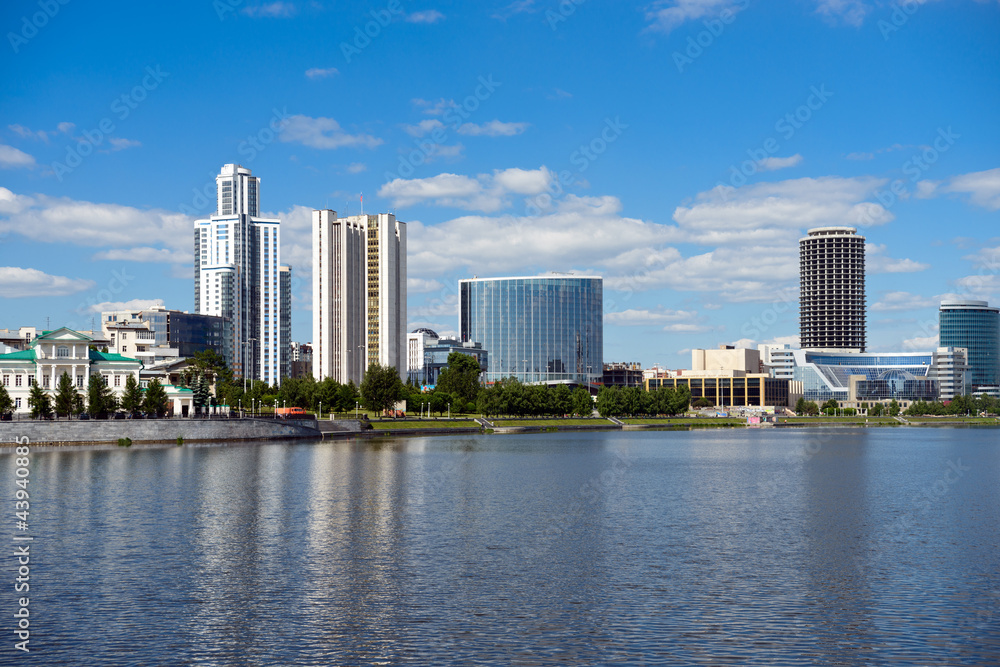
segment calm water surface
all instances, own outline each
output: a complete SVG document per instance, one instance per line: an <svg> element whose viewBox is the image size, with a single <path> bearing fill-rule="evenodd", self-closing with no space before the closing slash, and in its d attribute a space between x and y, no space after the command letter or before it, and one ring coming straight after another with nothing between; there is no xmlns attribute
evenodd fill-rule
<svg viewBox="0 0 1000 667"><path fill-rule="evenodd" d="M999 665L1000 657L1000 430L885 428L695 432L604 432L510 436L462 436L371 441L46 451L36 447L31 462L31 654L15 652L12 629L2 632L0 663L70 665L508 665L605 664L752 665ZM2 454L0 472L8 502L9 535L14 534L14 456ZM10 620L18 598L11 585L0 586L0 612ZM6 581L17 575L14 558L5 558Z"/></svg>

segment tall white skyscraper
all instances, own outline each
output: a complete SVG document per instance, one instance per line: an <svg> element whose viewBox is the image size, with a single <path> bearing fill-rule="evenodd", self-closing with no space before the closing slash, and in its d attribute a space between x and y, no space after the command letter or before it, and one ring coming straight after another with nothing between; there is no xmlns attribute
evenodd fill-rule
<svg viewBox="0 0 1000 667"><path fill-rule="evenodd" d="M406 225L390 214L363 215L338 218L334 210L315 210L313 217L313 374L318 382L330 376L339 382L360 384L368 366L373 363L394 366L404 380L407 366L406 349Z"/></svg>
<svg viewBox="0 0 1000 667"><path fill-rule="evenodd" d="M197 220L194 225L195 275L195 312L226 317L231 325L232 368L238 376L261 380L271 385L279 384L287 367L290 320L290 268L280 265L280 220L259 218L259 178L252 176L249 170L234 164L225 164L216 179L218 196L217 213L206 220Z"/></svg>

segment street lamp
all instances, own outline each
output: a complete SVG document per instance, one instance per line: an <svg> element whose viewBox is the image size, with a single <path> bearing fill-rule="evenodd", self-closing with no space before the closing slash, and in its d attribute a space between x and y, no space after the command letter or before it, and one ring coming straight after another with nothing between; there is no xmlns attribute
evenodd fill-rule
<svg viewBox="0 0 1000 667"><path fill-rule="evenodd" d="M319 401L319 419L322 419L322 401Z"/></svg>
<svg viewBox="0 0 1000 667"><path fill-rule="evenodd" d="M359 404L356 400L356 420L358 417L358 412Z"/></svg>
<svg viewBox="0 0 1000 667"><path fill-rule="evenodd" d="M238 411L242 419L242 399L239 399L238 404Z"/></svg>

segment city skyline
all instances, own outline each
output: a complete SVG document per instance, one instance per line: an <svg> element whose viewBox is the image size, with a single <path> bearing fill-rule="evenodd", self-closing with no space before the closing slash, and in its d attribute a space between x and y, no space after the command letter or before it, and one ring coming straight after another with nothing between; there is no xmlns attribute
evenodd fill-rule
<svg viewBox="0 0 1000 667"><path fill-rule="evenodd" d="M38 3L14 3L0 11L6 41L0 62L9 76L0 126L0 328L69 326L90 331L100 312L161 302L168 308L193 312L191 226L216 210L216 175L221 164L241 164L263 180L262 218L281 219L281 262L292 266L292 340L308 342L312 331L312 210L330 208L346 216L369 212L391 212L408 223L407 331L426 326L445 336L457 336L459 279L567 272L604 277L604 360L683 367L690 349L724 343L796 342L799 325L798 239L815 226L852 226L866 238L867 350L934 350L941 299L1000 300L1000 237L993 231L1000 205L1000 131L989 111L1000 103L1000 3L960 0L920 3L907 13L888 3L810 0L779 7L739 0L693 0L610 6L534 1L483 3L369 3L334 9L320 3L223 1L153 8L114 3L101 15L63 4L37 26Z"/></svg>

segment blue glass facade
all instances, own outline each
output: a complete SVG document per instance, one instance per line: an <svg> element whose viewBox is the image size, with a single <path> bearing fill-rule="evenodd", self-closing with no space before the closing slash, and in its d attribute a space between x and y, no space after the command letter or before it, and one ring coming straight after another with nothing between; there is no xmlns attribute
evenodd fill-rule
<svg viewBox="0 0 1000 667"><path fill-rule="evenodd" d="M928 377L933 364L933 353L862 353L848 354L795 351L796 366L793 370L793 379L803 383L803 394L807 400L819 402L835 399L840 402L850 400L850 376L863 376L863 380L858 383L856 400L936 400L938 390L938 382Z"/></svg>
<svg viewBox="0 0 1000 667"><path fill-rule="evenodd" d="M972 389L1000 384L1000 309L989 307L986 301L942 302L939 313L939 345L943 347L959 347L967 349Z"/></svg>
<svg viewBox="0 0 1000 667"><path fill-rule="evenodd" d="M561 381L598 382L603 376L603 283L600 277L527 277L460 280L460 333L462 342L479 341L488 353L488 367L484 379L488 384L510 376L525 382L557 382Z"/></svg>

